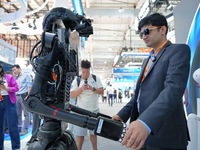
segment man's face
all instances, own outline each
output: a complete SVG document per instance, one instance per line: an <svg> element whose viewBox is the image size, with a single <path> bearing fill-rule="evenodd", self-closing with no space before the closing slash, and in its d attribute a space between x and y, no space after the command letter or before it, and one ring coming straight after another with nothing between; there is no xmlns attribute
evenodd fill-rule
<svg viewBox="0 0 200 150"><path fill-rule="evenodd" d="M20 73L21 72L20 69L19 69L15 67L13 67L12 70L14 76L18 76Z"/></svg>
<svg viewBox="0 0 200 150"><path fill-rule="evenodd" d="M82 79L87 79L89 77L90 73L90 68L82 68Z"/></svg>
<svg viewBox="0 0 200 150"><path fill-rule="evenodd" d="M161 32L161 27L159 26L146 25L141 28L140 37L142 38L145 43L147 47L153 47L160 41L162 37Z"/></svg>

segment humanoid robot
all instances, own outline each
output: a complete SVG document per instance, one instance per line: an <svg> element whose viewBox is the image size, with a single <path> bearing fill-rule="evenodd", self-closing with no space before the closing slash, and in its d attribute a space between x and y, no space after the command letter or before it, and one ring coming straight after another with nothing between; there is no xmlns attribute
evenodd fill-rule
<svg viewBox="0 0 200 150"><path fill-rule="evenodd" d="M35 76L31 90L25 103L28 110L33 113L38 114L42 117L44 121L39 130L38 135L39 140L32 143L28 146L28 150L77 150L77 148L71 132L62 129L62 122L68 122L95 131L95 134L117 141L119 141L123 138L126 128L124 123L112 120L111 117L104 114L98 113L96 114L86 110L78 108L68 103L70 98L70 88L72 79L74 75L77 75L78 69L78 55L77 50L70 48L71 44L69 38L72 31L76 30L80 36L87 37L94 32L91 24L91 20L77 14L76 14L69 10L61 7L58 7L53 9L45 15L43 22L43 33L40 40L33 48L30 57L30 61L35 72ZM72 111L77 113L71 113Z"/></svg>

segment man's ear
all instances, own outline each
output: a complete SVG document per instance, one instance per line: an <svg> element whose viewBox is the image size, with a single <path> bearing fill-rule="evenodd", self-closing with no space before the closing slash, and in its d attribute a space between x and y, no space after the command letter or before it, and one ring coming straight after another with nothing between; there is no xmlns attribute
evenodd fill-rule
<svg viewBox="0 0 200 150"><path fill-rule="evenodd" d="M163 26L160 28L162 35L165 35L166 33L167 27L165 26Z"/></svg>

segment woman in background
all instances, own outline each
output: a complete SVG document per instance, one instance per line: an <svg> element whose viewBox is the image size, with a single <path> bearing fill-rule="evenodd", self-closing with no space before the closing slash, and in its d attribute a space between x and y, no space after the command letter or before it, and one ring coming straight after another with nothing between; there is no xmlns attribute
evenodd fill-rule
<svg viewBox="0 0 200 150"><path fill-rule="evenodd" d="M10 74L5 74L2 66L0 64L0 119L0 150L4 150L4 121L7 121L8 125L8 128L11 140L12 150L20 150L20 137L18 129L18 122L16 108L16 97L15 92L19 91L17 83L14 77ZM6 120L3 119L6 118Z"/></svg>

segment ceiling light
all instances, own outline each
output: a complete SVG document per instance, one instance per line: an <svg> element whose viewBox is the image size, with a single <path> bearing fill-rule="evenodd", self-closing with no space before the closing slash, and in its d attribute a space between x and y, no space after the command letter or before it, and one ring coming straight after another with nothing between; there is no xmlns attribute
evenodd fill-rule
<svg viewBox="0 0 200 150"><path fill-rule="evenodd" d="M114 67L117 63L120 57L119 53L118 55L116 55L114 59L113 65Z"/></svg>

